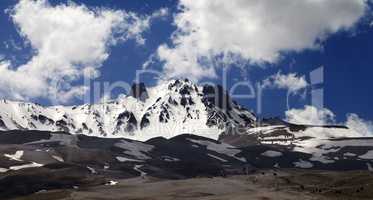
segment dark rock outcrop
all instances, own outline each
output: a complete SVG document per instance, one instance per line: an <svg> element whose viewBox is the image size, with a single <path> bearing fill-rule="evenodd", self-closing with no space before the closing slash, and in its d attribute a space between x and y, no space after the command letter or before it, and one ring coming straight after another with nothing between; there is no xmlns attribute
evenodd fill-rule
<svg viewBox="0 0 373 200"><path fill-rule="evenodd" d="M149 97L148 94L146 87L144 83L135 83L131 86L131 90L130 95L142 101L144 101Z"/></svg>

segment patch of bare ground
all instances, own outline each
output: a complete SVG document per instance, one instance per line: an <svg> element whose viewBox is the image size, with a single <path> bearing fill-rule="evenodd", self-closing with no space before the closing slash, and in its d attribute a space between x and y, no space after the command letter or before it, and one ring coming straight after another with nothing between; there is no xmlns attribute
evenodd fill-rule
<svg viewBox="0 0 373 200"><path fill-rule="evenodd" d="M49 199L64 200L81 200L85 199L96 200L172 200L178 199L217 200L294 200L335 200L346 199L363 200L373 199L373 174L366 171L334 172L328 171L297 170L292 169L287 170L264 170L248 175L208 178L197 178L181 180L167 180L148 177L144 179L138 178L116 180L120 183L116 185L107 185L83 188L64 190L43 191L29 196L15 199L13 200L45 200Z"/></svg>

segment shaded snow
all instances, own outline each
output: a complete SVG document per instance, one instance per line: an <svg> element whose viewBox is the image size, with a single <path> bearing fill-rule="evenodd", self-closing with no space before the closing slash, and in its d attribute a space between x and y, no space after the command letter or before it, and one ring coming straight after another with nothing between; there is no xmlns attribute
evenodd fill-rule
<svg viewBox="0 0 373 200"><path fill-rule="evenodd" d="M370 163L366 163L368 170L369 171L373 172L373 168L371 164Z"/></svg>
<svg viewBox="0 0 373 200"><path fill-rule="evenodd" d="M325 139L311 138L313 139L293 141L293 143L295 146L293 150L295 151L312 154L311 161L317 161L325 164L334 163L334 158L329 158L328 155L330 153L334 153L339 151L345 147L363 147L361 146L373 147L373 140L355 139L333 140ZM368 155L363 155L363 157L368 157L365 159L373 159L373 154L372 156Z"/></svg>
<svg viewBox="0 0 373 200"><path fill-rule="evenodd" d="M358 156L356 154L348 152L347 152L343 154L345 157L353 157Z"/></svg>
<svg viewBox="0 0 373 200"><path fill-rule="evenodd" d="M171 162L175 162L180 161L180 159L169 156L162 156L162 158L164 161Z"/></svg>
<svg viewBox="0 0 373 200"><path fill-rule="evenodd" d="M33 162L29 164L20 165L16 166L12 166L8 169L13 170L19 170L27 168L42 167L43 165L44 164L35 163L37 162Z"/></svg>
<svg viewBox="0 0 373 200"><path fill-rule="evenodd" d="M368 160L372 159L373 161L373 150L372 150L370 151L369 151L363 155L359 156L359 158L364 159L370 159Z"/></svg>
<svg viewBox="0 0 373 200"><path fill-rule="evenodd" d="M135 141L131 141L131 142L125 140L121 140L120 142L115 144L114 146L118 147L124 150L123 153L133 156L137 159L143 160L150 159L150 158L146 153L150 152L154 147L155 146L150 145Z"/></svg>
<svg viewBox="0 0 373 200"><path fill-rule="evenodd" d="M148 174L140 169L140 168L144 166L142 165L135 165L133 169L138 172L139 172L141 177L144 178L146 178L144 177Z"/></svg>
<svg viewBox="0 0 373 200"><path fill-rule="evenodd" d="M111 185L109 186L117 185L119 182L111 180L109 182L104 185Z"/></svg>
<svg viewBox="0 0 373 200"><path fill-rule="evenodd" d="M87 166L86 165L87 169L92 173L90 174L97 174L97 172L94 168Z"/></svg>
<svg viewBox="0 0 373 200"><path fill-rule="evenodd" d="M295 162L293 163L295 167L304 168L312 168L313 166L313 164L311 162L305 161L301 159L297 162Z"/></svg>
<svg viewBox="0 0 373 200"><path fill-rule="evenodd" d="M220 144L210 141L205 140L201 140L187 139L190 141L196 144L203 145L201 146L206 146L207 149L211 151L217 152L217 153L226 155L230 157L232 157L243 162L247 162L245 158L237 157L236 155L242 152L241 151L235 147L225 143L220 143Z"/></svg>
<svg viewBox="0 0 373 200"><path fill-rule="evenodd" d="M132 159L119 156L117 156L116 159L120 162L145 162L141 160Z"/></svg>
<svg viewBox="0 0 373 200"><path fill-rule="evenodd" d="M262 155L268 157L278 157L283 155L281 152L269 150L264 152L260 155Z"/></svg>
<svg viewBox="0 0 373 200"><path fill-rule="evenodd" d="M4 173L10 170L5 168L0 168L0 173Z"/></svg>
<svg viewBox="0 0 373 200"><path fill-rule="evenodd" d="M21 159L22 155L23 157L24 151L20 150L21 151L17 151L13 154L4 154L4 156L9 158L10 160L21 161L22 161Z"/></svg>
<svg viewBox="0 0 373 200"><path fill-rule="evenodd" d="M213 158L222 162L226 162L228 161L224 159L217 156L210 154L206 154L210 157Z"/></svg>
<svg viewBox="0 0 373 200"><path fill-rule="evenodd" d="M64 162L64 159L62 157L54 155L51 156L56 160L60 162Z"/></svg>

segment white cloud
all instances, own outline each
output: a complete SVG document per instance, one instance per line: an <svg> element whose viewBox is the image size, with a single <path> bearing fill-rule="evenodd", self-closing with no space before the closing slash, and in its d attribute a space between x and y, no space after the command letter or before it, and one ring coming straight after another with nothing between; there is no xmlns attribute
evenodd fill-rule
<svg viewBox="0 0 373 200"><path fill-rule="evenodd" d="M258 64L265 62L275 63L281 57L281 53L291 51L299 52L305 49L317 49L328 36L341 30L346 30L352 28L364 14L367 7L366 0L286 0L281 1L273 0L237 0L233 1L221 0L180 0L179 4L181 11L175 17L174 22L177 28L172 37L172 45L162 44L157 51L158 59L164 62L164 71L169 76L188 76L192 78L215 77L215 67L235 63L241 59Z"/></svg>
<svg viewBox="0 0 373 200"><path fill-rule="evenodd" d="M373 136L373 122L362 119L356 114L348 114L347 116L347 120L345 124L348 128L357 133L359 133L359 135L364 137L369 136Z"/></svg>
<svg viewBox="0 0 373 200"><path fill-rule="evenodd" d="M322 125L327 124L336 122L335 121L335 116L333 112L328 109L324 108L320 109L316 108L317 107L307 105L302 109L292 109L288 110L285 112L286 118L286 120L292 123L299 124Z"/></svg>
<svg viewBox="0 0 373 200"><path fill-rule="evenodd" d="M338 129L340 130L332 129L325 129L315 128L309 131L309 133L314 132L315 136L322 134L324 134L335 137L369 137L373 136L373 122L360 118L356 113L351 113L347 115L347 120L339 125L344 125L349 128L346 130ZM319 109L313 106L306 106L302 109L292 109L285 112L286 117L286 121L297 124L319 125L332 124L336 124L335 118L335 114L330 110L325 108Z"/></svg>
<svg viewBox="0 0 373 200"><path fill-rule="evenodd" d="M278 73L269 77L263 81L263 87L273 87L281 89L287 89L290 93L295 93L300 90L306 88L308 85L307 81L306 81L304 76L296 76L298 75L294 73L286 74L281 74L279 71Z"/></svg>
<svg viewBox="0 0 373 200"><path fill-rule="evenodd" d="M88 89L81 85L74 85L75 82L83 77L88 77L92 74L97 75L97 71L102 65L109 55L108 48L111 46L129 39L135 39L140 45L145 42L141 35L144 30L148 29L153 16L139 16L133 13L120 10L114 10L102 8L89 9L83 5L72 4L61 4L53 7L45 0L22 0L9 12L13 21L23 38L30 44L34 51L34 55L26 64L19 66L11 66L10 62L3 60L0 64L0 95L10 98L24 99L40 97L48 98L56 94L59 100L63 101L67 101L73 97L83 94ZM164 10L159 12L156 17L166 14ZM83 73L86 71L92 71L95 73Z"/></svg>

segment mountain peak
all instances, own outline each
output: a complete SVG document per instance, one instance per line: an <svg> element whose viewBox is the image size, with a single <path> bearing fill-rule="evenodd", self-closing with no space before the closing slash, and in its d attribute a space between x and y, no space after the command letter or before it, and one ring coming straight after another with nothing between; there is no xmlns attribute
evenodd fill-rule
<svg viewBox="0 0 373 200"><path fill-rule="evenodd" d="M255 115L232 101L227 93L221 86L200 86L187 79L178 79L165 82L153 87L147 88L144 83L135 83L132 85L130 95L121 97L118 101L113 101L97 104L92 104L77 106L62 106L44 107L31 103L24 103L7 101L7 103L0 102L0 130L8 130L21 129L30 130L63 131L75 134L83 134L101 137L124 137L142 141L158 136L169 138L185 133L198 135L214 139L217 139L221 133L228 129L236 127L253 127L255 123L256 119ZM223 103L228 103L226 107Z"/></svg>

